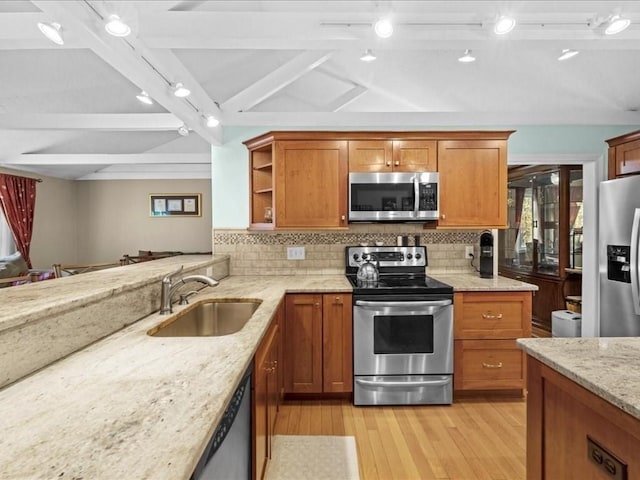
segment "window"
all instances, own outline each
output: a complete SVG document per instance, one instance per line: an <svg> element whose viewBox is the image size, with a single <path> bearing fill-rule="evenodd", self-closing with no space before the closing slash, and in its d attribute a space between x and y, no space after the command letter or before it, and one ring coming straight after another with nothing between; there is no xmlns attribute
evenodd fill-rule
<svg viewBox="0 0 640 480"><path fill-rule="evenodd" d="M0 256L7 256L15 252L16 248L12 233L6 220L1 208L0 209Z"/></svg>

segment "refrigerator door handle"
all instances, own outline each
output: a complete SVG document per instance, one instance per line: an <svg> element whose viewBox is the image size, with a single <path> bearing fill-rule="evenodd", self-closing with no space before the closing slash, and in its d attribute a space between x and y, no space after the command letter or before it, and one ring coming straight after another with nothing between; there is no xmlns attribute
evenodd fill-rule
<svg viewBox="0 0 640 480"><path fill-rule="evenodd" d="M640 315L640 284L638 276L639 231L640 225L640 208L636 208L634 212L634 217L632 226L632 230L630 252L630 272L632 296L634 311L636 315Z"/></svg>

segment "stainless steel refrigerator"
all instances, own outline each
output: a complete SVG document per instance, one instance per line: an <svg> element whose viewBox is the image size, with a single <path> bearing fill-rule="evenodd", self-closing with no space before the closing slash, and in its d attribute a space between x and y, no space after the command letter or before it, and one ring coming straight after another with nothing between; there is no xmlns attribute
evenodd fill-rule
<svg viewBox="0 0 640 480"><path fill-rule="evenodd" d="M600 317L600 336L640 336L640 281L639 277L640 201L640 176L629 177L601 182L600 189L599 219L600 225L599 245Z"/></svg>

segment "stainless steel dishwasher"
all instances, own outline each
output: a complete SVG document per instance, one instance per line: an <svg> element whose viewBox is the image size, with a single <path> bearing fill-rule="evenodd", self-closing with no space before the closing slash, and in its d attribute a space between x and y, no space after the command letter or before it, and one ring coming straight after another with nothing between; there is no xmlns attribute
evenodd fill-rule
<svg viewBox="0 0 640 480"><path fill-rule="evenodd" d="M192 475L191 480L249 480L251 476L251 388L252 366L250 366L245 373L229 404L222 417Z"/></svg>

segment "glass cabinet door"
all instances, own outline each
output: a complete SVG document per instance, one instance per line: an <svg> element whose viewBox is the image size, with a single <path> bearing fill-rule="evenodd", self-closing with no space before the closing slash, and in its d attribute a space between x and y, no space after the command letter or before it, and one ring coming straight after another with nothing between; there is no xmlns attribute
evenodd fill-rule
<svg viewBox="0 0 640 480"><path fill-rule="evenodd" d="M569 267L575 269L582 269L582 250L583 228L583 192L582 169L572 169L569 173L569 234L570 238L569 247Z"/></svg>
<svg viewBox="0 0 640 480"><path fill-rule="evenodd" d="M536 254L537 272L558 276L559 270L559 183L560 176L558 170L547 173L537 175L534 181L534 201L533 205L534 215L534 242Z"/></svg>
<svg viewBox="0 0 640 480"><path fill-rule="evenodd" d="M532 200L533 196L532 181L528 178L508 182L508 218L509 228L500 232L502 238L500 242L501 248L500 263L508 267L528 271L532 270L533 262L533 243Z"/></svg>

